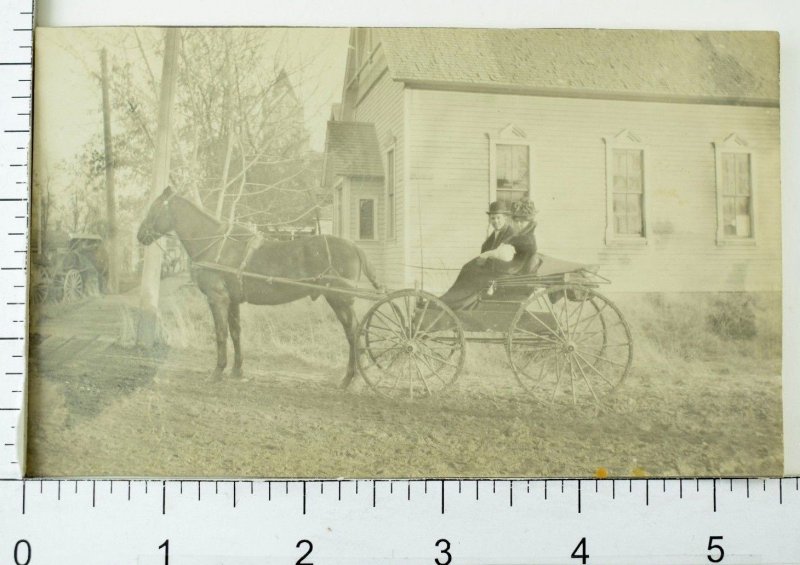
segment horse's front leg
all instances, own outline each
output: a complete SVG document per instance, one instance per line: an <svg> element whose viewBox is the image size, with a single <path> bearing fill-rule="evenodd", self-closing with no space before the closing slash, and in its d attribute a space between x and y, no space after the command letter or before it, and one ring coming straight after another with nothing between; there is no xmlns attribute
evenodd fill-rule
<svg viewBox="0 0 800 565"><path fill-rule="evenodd" d="M214 321L217 352L217 364L211 378L220 379L227 364L228 313L230 303L227 297L216 293L208 296L208 300Z"/></svg>
<svg viewBox="0 0 800 565"><path fill-rule="evenodd" d="M228 324L234 350L234 365L232 371L232 376L239 378L243 378L242 366L243 360L240 341L241 330L240 319L240 303L232 301L229 305L228 310Z"/></svg>

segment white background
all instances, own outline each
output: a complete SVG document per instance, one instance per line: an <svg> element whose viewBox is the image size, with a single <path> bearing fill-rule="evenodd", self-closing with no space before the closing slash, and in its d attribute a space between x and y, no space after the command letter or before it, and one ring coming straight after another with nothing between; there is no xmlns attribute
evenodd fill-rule
<svg viewBox="0 0 800 565"><path fill-rule="evenodd" d="M800 236L794 220L800 211L797 183L800 176L797 158L800 153L798 99L800 95L800 26L795 3L789 0L624 0L614 2L593 0L535 1L494 0L490 1L372 0L291 0L280 3L254 0L42 0L37 2L38 25L57 26L100 25L187 25L412 26L525 27L588 27L686 29L775 30L781 33L781 99L784 259L784 386L785 468L788 475L800 475L800 357L795 349L800 341L798 273Z"/></svg>

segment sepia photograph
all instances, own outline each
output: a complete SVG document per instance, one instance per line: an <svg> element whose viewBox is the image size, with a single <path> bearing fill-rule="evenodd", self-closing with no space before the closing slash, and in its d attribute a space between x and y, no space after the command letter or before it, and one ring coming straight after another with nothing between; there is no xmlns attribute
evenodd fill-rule
<svg viewBox="0 0 800 565"><path fill-rule="evenodd" d="M774 32L569 29L393 28L116 28L36 28L33 175L31 202L27 475L37 477L239 477L308 478L781 476L783 472L781 206L779 36Z"/></svg>

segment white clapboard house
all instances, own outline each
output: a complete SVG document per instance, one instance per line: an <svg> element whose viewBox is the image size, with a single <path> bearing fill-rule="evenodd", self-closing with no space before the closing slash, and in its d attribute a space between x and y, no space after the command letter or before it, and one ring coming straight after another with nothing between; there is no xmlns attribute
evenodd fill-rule
<svg viewBox="0 0 800 565"><path fill-rule="evenodd" d="M460 266L476 254L487 232L485 209L491 200L530 197L539 209L537 239L541 252L561 258L599 264L617 291L779 291L781 287L778 37L772 33L543 30L352 29L342 103L335 106L328 125L323 183L334 190L333 231L363 246L389 288L422 284L435 292L450 285Z"/></svg>

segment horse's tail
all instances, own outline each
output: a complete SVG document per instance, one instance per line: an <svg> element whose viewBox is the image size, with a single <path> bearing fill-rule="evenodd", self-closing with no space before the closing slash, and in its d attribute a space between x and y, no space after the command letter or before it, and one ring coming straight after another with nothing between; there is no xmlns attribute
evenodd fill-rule
<svg viewBox="0 0 800 565"><path fill-rule="evenodd" d="M366 275L368 279L375 289L383 290L384 286L379 281L374 271L372 266L364 252L357 244L353 244L359 259L361 267L361 271Z"/></svg>

